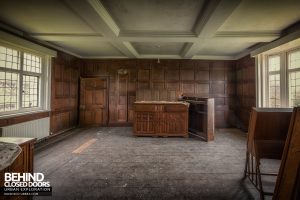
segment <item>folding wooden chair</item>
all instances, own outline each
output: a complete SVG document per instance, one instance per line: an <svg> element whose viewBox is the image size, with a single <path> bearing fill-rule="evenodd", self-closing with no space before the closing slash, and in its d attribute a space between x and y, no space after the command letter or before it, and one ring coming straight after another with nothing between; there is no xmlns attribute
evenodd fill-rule
<svg viewBox="0 0 300 200"><path fill-rule="evenodd" d="M293 200L300 199L300 107L293 108L294 109L289 129L287 138L285 144L284 150L281 163L280 168L279 174L276 181L276 186L274 192L273 200L282 200L291 199Z"/></svg>
<svg viewBox="0 0 300 200"><path fill-rule="evenodd" d="M292 109L286 108L253 108L250 116L250 120L249 124L247 144L246 159L245 166L244 177L248 177L251 182L256 187L260 194L260 199L264 199L264 195L273 195L273 193L263 191L262 176L277 176L277 174L271 173L262 173L260 167L261 163L261 159L276 159L280 160L282 155L287 134L292 113Z"/></svg>

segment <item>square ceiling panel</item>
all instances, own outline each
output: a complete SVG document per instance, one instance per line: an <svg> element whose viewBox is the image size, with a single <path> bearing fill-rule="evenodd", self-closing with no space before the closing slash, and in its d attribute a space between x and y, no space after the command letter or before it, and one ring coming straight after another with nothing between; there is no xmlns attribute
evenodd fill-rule
<svg viewBox="0 0 300 200"><path fill-rule="evenodd" d="M79 40L75 41L69 41L51 42L58 46L73 52L82 57L124 57L124 55L116 48L110 43L97 40Z"/></svg>
<svg viewBox="0 0 300 200"><path fill-rule="evenodd" d="M279 32L283 29L292 24L296 22L300 19L300 1L292 0L283 0L279 1L275 0L263 0L259 1L247 0L243 0L240 4L236 9L219 29L218 31L238 31L261 32L266 31Z"/></svg>
<svg viewBox="0 0 300 200"><path fill-rule="evenodd" d="M0 0L0 20L12 25L28 33L66 33L79 34L94 33L94 31L67 6L65 5L63 1L57 0L4 0Z"/></svg>
<svg viewBox="0 0 300 200"><path fill-rule="evenodd" d="M181 52L185 43L160 43L142 42L133 42L132 45L136 50L139 54L144 55L179 55Z"/></svg>
<svg viewBox="0 0 300 200"><path fill-rule="evenodd" d="M101 1L110 14L116 22L122 31L139 31L162 32L192 32L195 23L206 1L204 0L145 0L103 0Z"/></svg>

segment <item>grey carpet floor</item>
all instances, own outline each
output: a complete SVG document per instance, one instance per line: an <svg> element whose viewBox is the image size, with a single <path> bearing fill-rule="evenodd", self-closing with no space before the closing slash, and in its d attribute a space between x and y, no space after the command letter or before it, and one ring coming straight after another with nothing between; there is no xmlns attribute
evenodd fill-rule
<svg viewBox="0 0 300 200"><path fill-rule="evenodd" d="M112 199L169 200L234 199L259 199L258 193L249 180L243 180L246 145L246 134L236 129L227 129L217 130L214 141L207 143L195 138L166 138L136 137L132 136L132 127L102 127L101 128L77 129L60 140L52 143L46 142L38 145L38 149L35 154L34 165L35 172L42 172L53 187L52 197L37 197L33 199ZM269 169L278 170L278 163L267 162L265 166ZM266 188L272 190L275 180L265 180ZM81 146L91 141L90 145L79 149L81 153L72 153Z"/></svg>

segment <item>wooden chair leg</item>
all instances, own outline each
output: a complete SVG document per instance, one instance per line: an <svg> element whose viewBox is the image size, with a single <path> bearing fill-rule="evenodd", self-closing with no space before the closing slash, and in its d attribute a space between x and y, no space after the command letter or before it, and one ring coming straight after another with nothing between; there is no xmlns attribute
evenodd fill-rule
<svg viewBox="0 0 300 200"><path fill-rule="evenodd" d="M246 178L247 174L250 174L248 173L249 167L248 169L249 163L249 154L247 150L246 155L245 167L244 172L244 177L242 178Z"/></svg>
<svg viewBox="0 0 300 200"><path fill-rule="evenodd" d="M260 167L260 163L259 159L255 159L256 163L255 162L256 166L256 172L258 179L258 187L260 195L260 199L263 200L264 200L264 194L262 182L261 178Z"/></svg>
<svg viewBox="0 0 300 200"><path fill-rule="evenodd" d="M250 157L251 163L251 167L250 165L251 169L250 172L251 170L251 180L254 184L254 170L255 172L254 168L253 157L253 155L249 155L252 157Z"/></svg>

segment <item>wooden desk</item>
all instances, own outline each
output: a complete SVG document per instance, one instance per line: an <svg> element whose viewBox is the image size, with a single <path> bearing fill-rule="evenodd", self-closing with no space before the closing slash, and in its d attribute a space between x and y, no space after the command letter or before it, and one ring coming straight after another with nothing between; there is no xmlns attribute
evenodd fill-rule
<svg viewBox="0 0 300 200"><path fill-rule="evenodd" d="M134 135L139 136L161 136L165 137L172 136L179 136L188 137L188 112L189 104L182 102L175 102L153 101L142 101L134 103L134 124L133 122L134 130Z"/></svg>
<svg viewBox="0 0 300 200"><path fill-rule="evenodd" d="M0 171L0 187L3 187L4 183L4 173L7 172L29 173L33 173L33 159L34 143L36 140L35 138L31 138L11 137L0 137L0 141L2 142L13 143L17 144L22 148L22 152L20 154L10 166ZM21 200L33 199L29 196L10 196L9 199L11 200L16 199ZM0 196L0 200L3 199L8 198L7 196Z"/></svg>

